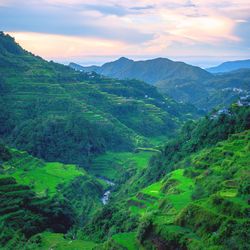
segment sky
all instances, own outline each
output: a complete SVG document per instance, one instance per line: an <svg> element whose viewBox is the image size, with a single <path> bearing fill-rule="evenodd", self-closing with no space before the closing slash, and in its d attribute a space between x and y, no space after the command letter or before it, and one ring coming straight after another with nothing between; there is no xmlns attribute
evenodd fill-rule
<svg viewBox="0 0 250 250"><path fill-rule="evenodd" d="M250 58L250 4L248 0L118 0L0 0L0 30L14 36L17 42L26 49L47 59L63 63L75 62L83 65L100 64L124 56L136 60L141 60L158 57L166 57L173 60L182 61L203 67L209 67L225 61Z"/></svg>

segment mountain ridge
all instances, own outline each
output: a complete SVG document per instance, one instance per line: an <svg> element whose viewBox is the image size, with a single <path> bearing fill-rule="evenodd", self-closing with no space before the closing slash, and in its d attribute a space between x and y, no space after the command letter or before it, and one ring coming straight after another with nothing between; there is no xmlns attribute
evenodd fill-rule
<svg viewBox="0 0 250 250"><path fill-rule="evenodd" d="M112 62L106 63L101 66L86 67L69 65L77 70L85 71L89 72L94 71L101 75L114 77L118 79L120 78L127 79L137 79L145 81L152 85L156 86L160 93L169 95L177 102L191 103L199 109L203 109L209 111L218 106L227 106L241 97L248 94L249 90L247 82L249 78L248 69L241 69L234 71L221 74L211 74L198 67L192 66L182 62L175 62L163 57L146 60L135 61L122 57L117 60ZM240 92L235 91L236 87Z"/></svg>
<svg viewBox="0 0 250 250"><path fill-rule="evenodd" d="M242 60L230 61L224 62L220 64L219 65L214 67L206 68L207 71L211 73L226 73L241 69L245 69L250 68L250 59L245 59L247 60Z"/></svg>
<svg viewBox="0 0 250 250"><path fill-rule="evenodd" d="M189 80L198 80L201 76L206 78L213 77L209 73L199 67L190 65L183 62L173 61L167 58L160 57L152 59L135 61L125 57L121 57L114 61L105 63L101 66L94 66L96 65L86 67L78 65L80 69L87 72L94 71L99 74L120 79L135 79L144 81L153 85L155 85L157 82L167 78L175 79L181 78L179 73L177 71L181 69L186 71L185 78ZM72 62L69 66L73 67ZM158 69L158 75L155 74ZM126 68L120 69L121 66Z"/></svg>

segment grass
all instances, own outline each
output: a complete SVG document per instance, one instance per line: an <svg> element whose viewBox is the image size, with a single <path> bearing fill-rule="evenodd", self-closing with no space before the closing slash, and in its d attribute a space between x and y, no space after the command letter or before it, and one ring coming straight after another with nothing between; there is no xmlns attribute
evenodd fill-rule
<svg viewBox="0 0 250 250"><path fill-rule="evenodd" d="M57 162L52 162L48 163L36 158L31 156L27 153L22 151L12 150L14 156L11 161L7 162L4 166L4 174L11 176L15 178L19 184L29 185L39 196L43 196L47 194L52 197L56 192L59 184L64 184L68 183L77 177L86 174L83 170L78 169L75 165L69 164L64 164Z"/></svg>
<svg viewBox="0 0 250 250"><path fill-rule="evenodd" d="M50 249L57 250L92 250L95 246L96 248L97 244L93 242L89 241L77 240L73 240L65 239L63 234L55 233L45 232L38 235L41 237L41 242L40 247L35 248L38 250L52 250Z"/></svg>
<svg viewBox="0 0 250 250"><path fill-rule="evenodd" d="M149 186L142 190L142 193L155 197L159 198L163 196L163 194L161 192L162 182L157 182Z"/></svg>
<svg viewBox="0 0 250 250"><path fill-rule="evenodd" d="M136 234L135 232L132 232L128 233L121 233L113 235L113 237L112 237L117 243L123 247L124 247L128 250L138 250L138 247L136 241Z"/></svg>
<svg viewBox="0 0 250 250"><path fill-rule="evenodd" d="M238 191L241 185L248 185L241 181L249 175L249 139L250 131L246 131L240 134L235 135L211 148L207 148L190 156L188 160L189 167L184 160L178 165L184 169L179 169L172 172L162 181L163 188L165 195L164 201L166 202L153 216L154 231L166 239L170 238L174 235L180 235L179 243L187 240L187 245L192 244L191 250L196 244L200 244L206 248L213 249L217 248L210 247L209 242L211 235L207 231L211 225L218 223L218 218L227 218L234 221L235 225L241 221L247 221L244 214L250 208L247 202L250 197L246 194L242 194ZM204 196L196 197L194 201L191 197L194 193L195 187L198 183L200 190L205 190ZM217 229L217 232L224 230L223 227ZM137 210L141 210L138 206ZM166 185L167 183L172 185Z"/></svg>
<svg viewBox="0 0 250 250"><path fill-rule="evenodd" d="M182 209L184 207L191 201L191 197L194 185L194 181L190 178L186 177L183 175L184 171L184 169L179 169L177 170L172 172L171 175L170 180L175 180L179 183L178 184L175 188L176 188L177 192L176 194L169 194L167 197L171 202L176 210L178 211Z"/></svg>
<svg viewBox="0 0 250 250"><path fill-rule="evenodd" d="M165 182L161 181L157 182L141 190L139 193L144 194L147 196L138 195L130 200L138 202L143 205L141 207L134 205L131 206L130 209L131 212L137 214L143 214L148 211L157 210L161 201L165 199L174 207L170 212L171 216L171 220L174 213L174 215L184 207L191 201L191 197L194 185L193 179L183 176L184 171L183 169L179 169L172 172L169 176L167 180L176 180L177 185L174 188L173 192L167 193L163 193L162 189ZM167 220L170 218L166 218Z"/></svg>
<svg viewBox="0 0 250 250"><path fill-rule="evenodd" d="M149 210L152 211L152 210L156 210L158 207L160 198L163 198L164 196L165 195L161 192L162 182L157 182L141 190L136 196L131 198L130 201L131 203L135 202L139 205L131 205L130 207L130 211L134 214L141 214L141 215L145 213Z"/></svg>
<svg viewBox="0 0 250 250"><path fill-rule="evenodd" d="M124 172L130 168L139 169L143 169L147 167L148 165L149 160L154 153L155 152L140 152L136 153L130 152L108 152L104 154L99 156L98 156L94 159L90 168L89 171L91 173L98 176L102 176L112 180L118 179Z"/></svg>

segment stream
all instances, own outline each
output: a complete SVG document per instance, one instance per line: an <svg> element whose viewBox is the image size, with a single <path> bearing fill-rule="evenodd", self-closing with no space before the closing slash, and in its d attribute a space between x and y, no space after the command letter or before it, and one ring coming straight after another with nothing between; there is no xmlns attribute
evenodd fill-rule
<svg viewBox="0 0 250 250"><path fill-rule="evenodd" d="M99 179L101 179L107 183L110 187L110 188L105 191L101 199L101 200L104 206L105 205L108 203L111 192L111 187L115 185L116 184L107 179L103 177L99 177Z"/></svg>

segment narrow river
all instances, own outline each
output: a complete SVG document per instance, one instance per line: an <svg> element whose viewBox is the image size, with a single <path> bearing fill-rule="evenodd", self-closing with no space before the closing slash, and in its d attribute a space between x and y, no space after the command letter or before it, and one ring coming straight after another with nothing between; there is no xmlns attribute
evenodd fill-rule
<svg viewBox="0 0 250 250"><path fill-rule="evenodd" d="M105 205L108 203L110 197L112 185L113 186L116 184L107 179L103 177L98 177L107 183L107 184L111 187L107 189L104 193L101 199L101 200L104 206Z"/></svg>

